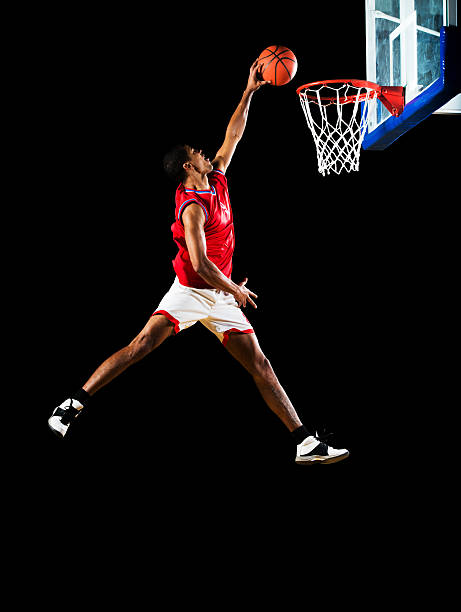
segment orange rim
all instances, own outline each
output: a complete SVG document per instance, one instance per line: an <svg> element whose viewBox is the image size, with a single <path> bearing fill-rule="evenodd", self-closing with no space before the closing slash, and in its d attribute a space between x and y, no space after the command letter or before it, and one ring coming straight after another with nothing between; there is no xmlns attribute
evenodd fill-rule
<svg viewBox="0 0 461 612"><path fill-rule="evenodd" d="M369 81L354 79L333 79L331 80L317 81L303 85L297 88L297 93L300 97L302 93L303 96L315 101L319 100L324 101L337 102L338 100L337 96L319 96L306 93L306 90L314 86L323 85L327 85L331 83L337 83L350 84L358 88L366 88L369 90L373 90L374 95L371 96L373 99L381 93L381 86L375 83ZM339 103L342 104L351 103L357 101L362 101L370 97L370 92L368 90L367 92L348 95L339 98Z"/></svg>

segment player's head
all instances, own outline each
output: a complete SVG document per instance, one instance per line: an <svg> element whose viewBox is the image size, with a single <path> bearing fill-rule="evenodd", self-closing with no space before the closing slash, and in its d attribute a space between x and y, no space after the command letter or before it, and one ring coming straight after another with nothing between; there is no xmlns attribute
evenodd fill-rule
<svg viewBox="0 0 461 612"><path fill-rule="evenodd" d="M171 179L183 182L189 175L196 173L203 175L207 174L213 170L211 162L206 158L201 149L194 148L188 145L175 145L164 157L163 162L163 166L167 174Z"/></svg>

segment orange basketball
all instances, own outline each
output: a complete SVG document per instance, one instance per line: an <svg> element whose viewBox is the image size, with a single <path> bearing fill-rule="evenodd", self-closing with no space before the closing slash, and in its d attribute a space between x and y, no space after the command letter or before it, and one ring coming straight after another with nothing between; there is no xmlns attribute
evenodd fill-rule
<svg viewBox="0 0 461 612"><path fill-rule="evenodd" d="M271 81L271 85L280 86L286 84L293 78L297 70L297 61L296 57L292 51L286 47L277 45L273 45L266 48L260 55L258 60L264 64L261 70L261 74L262 80Z"/></svg>

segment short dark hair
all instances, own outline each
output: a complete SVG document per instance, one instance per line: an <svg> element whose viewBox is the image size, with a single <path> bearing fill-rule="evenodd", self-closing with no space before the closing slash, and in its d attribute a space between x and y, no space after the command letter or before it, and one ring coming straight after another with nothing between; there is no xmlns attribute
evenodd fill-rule
<svg viewBox="0 0 461 612"><path fill-rule="evenodd" d="M189 159L189 153L186 145L176 145L163 157L163 166L166 173L171 180L182 181L187 177L183 166Z"/></svg>

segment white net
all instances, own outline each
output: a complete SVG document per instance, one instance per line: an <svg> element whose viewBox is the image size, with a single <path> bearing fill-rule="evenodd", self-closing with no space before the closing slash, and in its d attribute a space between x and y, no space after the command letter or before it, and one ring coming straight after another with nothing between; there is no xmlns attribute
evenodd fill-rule
<svg viewBox="0 0 461 612"><path fill-rule="evenodd" d="M365 135L371 108L371 104L376 104L377 91L363 86L356 86L346 82L339 83L322 83L309 85L299 92L300 101L309 127L312 133L317 151L318 170L324 176L333 172L338 174L344 170L348 172L358 171L361 147L362 142Z"/></svg>

